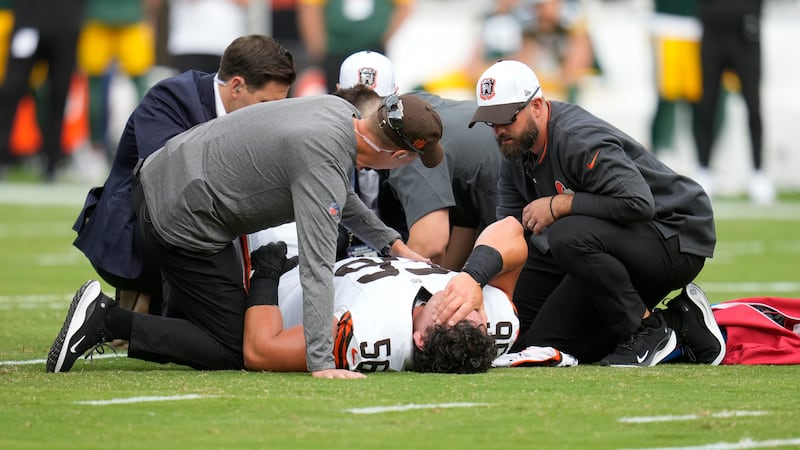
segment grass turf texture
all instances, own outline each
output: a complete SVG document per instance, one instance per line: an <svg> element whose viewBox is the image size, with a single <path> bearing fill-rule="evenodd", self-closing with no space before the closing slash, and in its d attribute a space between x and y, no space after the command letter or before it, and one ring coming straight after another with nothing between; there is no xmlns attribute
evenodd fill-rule
<svg viewBox="0 0 800 450"><path fill-rule="evenodd" d="M0 354L0 448L521 448L643 448L707 446L714 443L799 439L800 402L795 394L800 367L663 365L646 369L614 369L591 366L561 369L496 369L480 375L460 376L401 373L372 374L365 380L314 380L309 375L235 372L198 372L175 365L160 365L124 358L80 359L69 374L45 374L43 360L63 321L70 298L83 281L97 276L82 254L72 246L72 224L80 206L0 204ZM717 207L717 253L697 279L713 301L760 295L800 297L798 270L800 206L789 202L767 209L752 209L745 203L729 202ZM140 397L200 396L199 398L102 405L75 403ZM356 415L349 409L399 405L440 405L429 408ZM670 420L648 423L625 423L623 417L677 416ZM761 415L719 416L734 411L765 413ZM455 403L470 403L471 407L447 407ZM35 364L7 363L39 359Z"/></svg>

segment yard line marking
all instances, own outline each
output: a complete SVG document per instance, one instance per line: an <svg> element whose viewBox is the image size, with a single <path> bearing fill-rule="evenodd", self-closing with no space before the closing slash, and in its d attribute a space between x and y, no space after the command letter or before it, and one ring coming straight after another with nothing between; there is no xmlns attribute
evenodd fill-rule
<svg viewBox="0 0 800 450"><path fill-rule="evenodd" d="M97 406L95 405L105 406L103 405L126 404L149 402L171 401L178 400L187 400L207 398L210 398L214 396L205 396L197 394L188 394L186 395L162 396L145 396L113 399L107 400L99 400L77 401L73 403L77 404Z"/></svg>
<svg viewBox="0 0 800 450"><path fill-rule="evenodd" d="M800 444L800 438L782 439L775 439L760 441L755 441L749 438L744 438L738 442L721 442L696 446L680 447L663 447L651 448L629 449L619 449L622 450L732 450L790 446L795 446Z"/></svg>
<svg viewBox="0 0 800 450"><path fill-rule="evenodd" d="M20 365L25 365L42 364L46 363L46 359L34 359L32 360L4 361L0 361L0 366L11 365L9 366ZM112 353L106 354L100 354L92 356L93 359L100 359L120 357L127 357L127 352L119 352L116 354Z"/></svg>
<svg viewBox="0 0 800 450"><path fill-rule="evenodd" d="M625 423L649 423L674 421L693 420L711 417L716 418L742 417L747 416L760 416L768 414L770 413L766 411L723 411L718 413L702 414L671 415L655 416L627 417L618 418L618 422Z"/></svg>
<svg viewBox="0 0 800 450"><path fill-rule="evenodd" d="M69 303L74 295L74 291L72 294L47 294L35 295L37 294L29 295L0 295L0 304L18 304L41 303L64 302Z"/></svg>
<svg viewBox="0 0 800 450"><path fill-rule="evenodd" d="M0 310L11 310L12 308L25 309L39 309L44 308L62 310L70 303L74 295L74 292L70 294L49 294L27 295L0 295Z"/></svg>
<svg viewBox="0 0 800 450"><path fill-rule="evenodd" d="M91 186L90 184L79 184L58 182L50 184L10 183L0 183L0 203L4 204L32 206L45 205L66 206L83 204L87 192Z"/></svg>
<svg viewBox="0 0 800 450"><path fill-rule="evenodd" d="M387 412L404 411L420 409L454 408L481 406L488 404L482 403L443 403L441 404L412 404L389 406L380 406L361 408L344 409L344 412L349 412L355 414L377 414Z"/></svg>
<svg viewBox="0 0 800 450"><path fill-rule="evenodd" d="M723 282L701 282L700 285L705 291L720 292L760 292L764 291L775 292L795 292L800 290L800 282L790 281L773 281L771 282L737 282L733 283Z"/></svg>

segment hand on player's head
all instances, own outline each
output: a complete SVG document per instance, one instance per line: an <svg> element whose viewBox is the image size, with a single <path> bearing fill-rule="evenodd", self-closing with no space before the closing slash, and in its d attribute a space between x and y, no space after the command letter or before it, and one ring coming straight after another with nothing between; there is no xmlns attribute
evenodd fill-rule
<svg viewBox="0 0 800 450"><path fill-rule="evenodd" d="M464 319L474 312L477 312L477 320L482 323L486 323L486 315L483 302L483 295L481 287L472 277L465 273L462 273L450 279L443 293L444 298L439 302L435 303L433 313L434 319L437 324L445 324L452 326Z"/></svg>

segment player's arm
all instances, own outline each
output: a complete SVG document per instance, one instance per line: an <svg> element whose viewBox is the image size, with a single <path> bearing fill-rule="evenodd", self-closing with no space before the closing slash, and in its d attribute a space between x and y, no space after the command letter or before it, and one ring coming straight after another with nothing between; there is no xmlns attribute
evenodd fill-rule
<svg viewBox="0 0 800 450"><path fill-rule="evenodd" d="M454 277L449 281L445 289L445 300L438 304L434 315L438 323L454 324L465 318L473 310L484 312L482 289L483 285L490 284L505 292L511 299L517 279L527 257L527 246L525 242L521 225L514 217L508 217L492 224L480 234L461 274Z"/></svg>
<svg viewBox="0 0 800 450"><path fill-rule="evenodd" d="M244 359L246 369L258 371L293 372L307 372L305 339L302 326L297 326L286 329L283 328L283 318L279 308L275 305L255 305L248 308L245 314L243 349Z"/></svg>
<svg viewBox="0 0 800 450"><path fill-rule="evenodd" d="M243 349L246 369L256 371L289 372L307 372L305 340L302 324L287 329L283 329L283 319L279 307L271 305L256 305L248 308L245 314L244 342ZM343 369L327 369L311 373L314 378L364 378L363 374Z"/></svg>
<svg viewBox="0 0 800 450"><path fill-rule="evenodd" d="M502 256L502 269L489 280L489 284L505 292L511 299L520 272L525 263L528 253L528 249L521 224L512 217L507 217L488 226L478 237L475 243L475 248L481 245L485 245L494 249Z"/></svg>
<svg viewBox="0 0 800 450"><path fill-rule="evenodd" d="M444 257L450 236L449 215L448 209L444 208L429 212L416 221L409 229L409 235L407 243L408 247L420 254L429 258L434 263L441 264Z"/></svg>

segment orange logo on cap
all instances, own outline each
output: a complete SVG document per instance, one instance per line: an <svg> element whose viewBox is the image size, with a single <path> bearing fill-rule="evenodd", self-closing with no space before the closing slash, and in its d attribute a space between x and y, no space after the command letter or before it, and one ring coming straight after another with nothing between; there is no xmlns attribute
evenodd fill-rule
<svg viewBox="0 0 800 450"><path fill-rule="evenodd" d="M496 93L494 88L496 81L494 78L485 78L480 81L480 93L479 95L482 100L489 100L494 97Z"/></svg>
<svg viewBox="0 0 800 450"><path fill-rule="evenodd" d="M421 138L417 138L413 143L413 145L416 149L420 150L425 146L426 142L426 140Z"/></svg>

